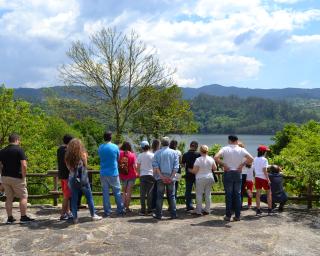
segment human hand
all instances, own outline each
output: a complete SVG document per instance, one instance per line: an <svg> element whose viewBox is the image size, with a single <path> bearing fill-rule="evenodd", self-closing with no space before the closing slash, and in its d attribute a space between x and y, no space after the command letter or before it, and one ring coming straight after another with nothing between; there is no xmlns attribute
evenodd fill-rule
<svg viewBox="0 0 320 256"><path fill-rule="evenodd" d="M223 170L226 172L230 170L230 168L225 164L223 164Z"/></svg>

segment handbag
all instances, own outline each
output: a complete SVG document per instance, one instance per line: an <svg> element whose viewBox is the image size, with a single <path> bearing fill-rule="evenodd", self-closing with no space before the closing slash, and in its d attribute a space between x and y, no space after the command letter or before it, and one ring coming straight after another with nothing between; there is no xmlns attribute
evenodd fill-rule
<svg viewBox="0 0 320 256"><path fill-rule="evenodd" d="M72 184L74 188L79 189L80 189L85 186L89 184L89 180L87 168L81 163L80 163L76 169L73 176L73 184Z"/></svg>

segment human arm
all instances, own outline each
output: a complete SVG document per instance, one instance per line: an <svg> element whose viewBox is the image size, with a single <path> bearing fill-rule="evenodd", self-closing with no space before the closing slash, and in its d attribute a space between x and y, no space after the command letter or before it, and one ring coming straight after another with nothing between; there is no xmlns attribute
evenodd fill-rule
<svg viewBox="0 0 320 256"><path fill-rule="evenodd" d="M223 169L225 172L230 170L230 167L222 161L223 153L222 148L214 157L215 162L219 165L224 167L223 168Z"/></svg>
<svg viewBox="0 0 320 256"><path fill-rule="evenodd" d="M245 149L243 149L245 161L240 164L237 169L240 173L241 172L243 168L247 165L248 165L252 164L253 160L253 158L251 154Z"/></svg>
<svg viewBox="0 0 320 256"><path fill-rule="evenodd" d="M22 177L25 178L27 173L27 161L25 160L20 160L22 175Z"/></svg>

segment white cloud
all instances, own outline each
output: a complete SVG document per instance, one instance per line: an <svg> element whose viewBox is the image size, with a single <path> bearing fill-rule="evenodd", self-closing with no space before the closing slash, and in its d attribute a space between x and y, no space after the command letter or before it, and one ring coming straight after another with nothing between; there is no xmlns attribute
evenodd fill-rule
<svg viewBox="0 0 320 256"><path fill-rule="evenodd" d="M311 43L320 43L320 35L306 35L302 36L294 35L287 41L290 43L306 44Z"/></svg>
<svg viewBox="0 0 320 256"><path fill-rule="evenodd" d="M284 4L292 4L303 1L304 0L273 0L274 2Z"/></svg>

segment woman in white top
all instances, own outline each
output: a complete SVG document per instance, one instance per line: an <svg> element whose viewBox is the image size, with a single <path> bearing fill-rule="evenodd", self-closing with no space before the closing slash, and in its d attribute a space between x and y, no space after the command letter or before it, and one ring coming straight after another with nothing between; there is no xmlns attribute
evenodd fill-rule
<svg viewBox="0 0 320 256"><path fill-rule="evenodd" d="M194 164L194 169L193 167L192 173L194 173L196 177L196 215L208 214L210 213L211 199L211 188L214 183L214 179L212 171L216 171L216 165L214 159L208 155L208 146L202 145L200 148L201 157L197 158ZM205 207L202 211L202 204L203 194L205 194Z"/></svg>

